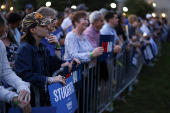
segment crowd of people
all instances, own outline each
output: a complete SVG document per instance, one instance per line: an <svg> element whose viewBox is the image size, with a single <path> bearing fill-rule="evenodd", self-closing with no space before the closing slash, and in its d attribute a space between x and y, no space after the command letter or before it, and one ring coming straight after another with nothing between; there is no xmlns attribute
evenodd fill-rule
<svg viewBox="0 0 170 113"><path fill-rule="evenodd" d="M65 87L66 83L66 79L61 76L52 77L52 75L55 71L67 66L70 72L73 63L79 64L93 60L102 55L104 51L103 47L99 46L100 35L114 35L114 39L113 54L121 53L123 43L129 39L129 43L125 50L129 52L130 46L134 46L139 56L141 54L141 48L144 42L151 45L155 42L167 42L169 31L169 26L166 18L152 17L152 14L146 14L146 18L142 18L132 14L127 17L122 12L110 11L104 8L100 9L99 11L87 12L88 8L84 4L80 4L77 9L65 8L64 12L57 12L56 10L49 7L41 7L36 11L33 12L33 7L30 3L25 6L25 12L20 11L18 12L10 12L5 15L0 14L0 79L1 83L0 90L0 101L12 103L22 109L23 113L31 113L31 106L35 106L35 99L33 95L35 93L30 93L30 83L36 86L40 90L41 106L50 105L50 102L48 98L47 87L49 85L60 81ZM101 62L103 67L100 71L102 78L106 83L108 78L106 62ZM9 91L5 88L11 86L15 88L18 92ZM154 54L157 55L159 48L154 50ZM157 39L161 36L161 40Z"/></svg>

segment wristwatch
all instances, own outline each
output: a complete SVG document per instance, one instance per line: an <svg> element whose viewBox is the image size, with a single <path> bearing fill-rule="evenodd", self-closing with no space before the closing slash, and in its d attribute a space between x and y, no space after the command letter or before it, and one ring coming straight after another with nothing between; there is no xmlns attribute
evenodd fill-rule
<svg viewBox="0 0 170 113"><path fill-rule="evenodd" d="M49 84L52 84L53 80L53 78L51 77L49 77L50 81Z"/></svg>

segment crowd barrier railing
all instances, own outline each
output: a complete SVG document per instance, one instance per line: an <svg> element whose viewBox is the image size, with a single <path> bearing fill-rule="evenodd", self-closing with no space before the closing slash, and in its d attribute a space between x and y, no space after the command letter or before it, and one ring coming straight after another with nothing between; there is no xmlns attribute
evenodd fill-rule
<svg viewBox="0 0 170 113"><path fill-rule="evenodd" d="M137 77L144 63L143 57L141 52L140 56L138 56L138 60L137 67L135 67L131 66L131 59L134 47L131 47L130 51L126 52L118 59L117 59L122 65L122 66L115 62L117 62L114 58L106 60L108 69L109 77L107 82L101 79L100 74L100 68L102 68L102 66L100 66L100 62L95 66L91 66L91 63L83 63L82 76L82 80L83 84L82 88L83 89L76 92L78 104L78 108L77 113L86 113L88 112L93 113L102 112L110 106L111 106L112 101L118 97L128 86L130 86ZM59 75L59 74L63 73L63 69L59 69L61 70L54 72L53 76Z"/></svg>
<svg viewBox="0 0 170 113"><path fill-rule="evenodd" d="M131 60L134 47L131 47L130 51L126 51L121 57L116 60L115 60L114 56L112 59L108 59L106 60L109 76L108 81L104 81L100 76L100 68L102 68L102 67L99 61L98 64L96 59L95 63L97 64L92 66L90 62L88 63L83 63L82 70L82 86L81 90L76 91L77 100L78 104L78 108L76 112L77 113L89 113L87 112L94 113L100 113L102 112L111 106L112 101L119 97L120 94L127 88L132 85L133 82L137 77L144 63L144 60L142 52L141 53L139 57L138 55L138 60L137 67L135 67L131 66ZM40 94L38 88L33 85L31 85L32 89L34 90L36 99L35 103L36 107L40 107ZM63 68L61 68L61 69L53 73L52 77L59 75L63 75ZM5 103L3 103L3 113L6 113L5 108ZM121 63L123 65L120 65L117 61Z"/></svg>
<svg viewBox="0 0 170 113"><path fill-rule="evenodd" d="M7 106L6 108L7 104L6 102L1 102L2 112L3 113L7 113ZM5 88L9 91L13 91L16 90L12 87Z"/></svg>
<svg viewBox="0 0 170 113"><path fill-rule="evenodd" d="M32 84L30 84L31 88L34 92L35 96L35 105L36 107L40 107L40 93L38 88ZM7 113L7 103L5 102L0 102L1 106L0 113ZM16 90L12 87L5 88L9 91L14 91ZM13 106L12 105L12 107L13 107Z"/></svg>

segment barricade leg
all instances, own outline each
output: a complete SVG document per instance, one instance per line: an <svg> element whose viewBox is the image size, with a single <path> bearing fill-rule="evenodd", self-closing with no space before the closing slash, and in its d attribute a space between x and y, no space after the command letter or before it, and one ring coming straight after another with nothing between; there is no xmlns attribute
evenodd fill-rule
<svg viewBox="0 0 170 113"><path fill-rule="evenodd" d="M2 113L2 105L0 101L0 113Z"/></svg>
<svg viewBox="0 0 170 113"><path fill-rule="evenodd" d="M98 75L97 86L98 86L97 89L97 113L100 109L100 91L98 91L102 89L98 89L100 86L99 87L100 82L99 84L100 79L99 81L100 77L100 61L98 64L98 68L97 72L98 70Z"/></svg>
<svg viewBox="0 0 170 113"><path fill-rule="evenodd" d="M96 100L97 101L96 97L96 93L98 89L97 89L96 85L97 87L97 68L95 66L95 70L93 71L95 71L94 78L94 86L93 99L93 113L97 112L96 106L97 106Z"/></svg>

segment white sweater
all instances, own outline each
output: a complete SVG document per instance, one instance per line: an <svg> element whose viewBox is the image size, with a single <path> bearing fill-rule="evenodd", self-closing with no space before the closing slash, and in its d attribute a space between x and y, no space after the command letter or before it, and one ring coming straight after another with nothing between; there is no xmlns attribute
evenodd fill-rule
<svg viewBox="0 0 170 113"><path fill-rule="evenodd" d="M16 93L12 91L9 91L3 88L5 87L1 86L0 87L0 101L4 101L9 103L12 102L13 97L15 97L19 95L17 94L18 92L19 93L21 89L25 89L26 90L30 93L30 87L29 83L22 81L21 78L20 78L14 73L9 65L7 58L6 51L5 47L2 41L0 41L0 83L1 81L1 77L10 85L16 89L17 89L17 91L17 93Z"/></svg>

